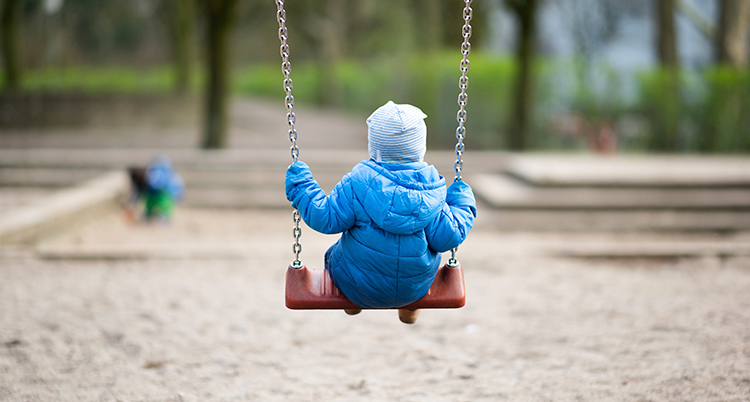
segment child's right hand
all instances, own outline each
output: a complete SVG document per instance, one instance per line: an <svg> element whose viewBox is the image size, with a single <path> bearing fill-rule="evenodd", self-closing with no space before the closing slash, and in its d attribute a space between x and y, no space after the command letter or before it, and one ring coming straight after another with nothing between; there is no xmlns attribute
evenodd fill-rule
<svg viewBox="0 0 750 402"><path fill-rule="evenodd" d="M461 207L468 208L475 217L476 215L476 201L472 189L468 184L461 180L452 183L448 188L446 198L446 202L453 207Z"/></svg>
<svg viewBox="0 0 750 402"><path fill-rule="evenodd" d="M130 206L125 206L123 209L123 216L125 220L126 224L131 225L135 223L137 221L136 212L134 208Z"/></svg>

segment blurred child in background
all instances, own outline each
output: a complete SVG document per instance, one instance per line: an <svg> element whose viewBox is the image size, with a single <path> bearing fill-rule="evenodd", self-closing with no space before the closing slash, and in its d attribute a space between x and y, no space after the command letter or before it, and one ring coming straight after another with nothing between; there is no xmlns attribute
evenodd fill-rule
<svg viewBox="0 0 750 402"><path fill-rule="evenodd" d="M168 156L158 156L147 168L131 167L129 171L132 188L130 198L126 206L126 216L132 222L136 220L137 212L141 199L144 203L142 216L145 221L170 222L173 215L176 204L181 200L184 194L184 182L181 176L174 170Z"/></svg>

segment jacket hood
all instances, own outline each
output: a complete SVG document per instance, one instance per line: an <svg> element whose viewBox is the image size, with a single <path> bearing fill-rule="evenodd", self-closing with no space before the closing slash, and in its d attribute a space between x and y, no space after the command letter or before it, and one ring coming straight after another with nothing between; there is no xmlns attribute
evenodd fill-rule
<svg viewBox="0 0 750 402"><path fill-rule="evenodd" d="M424 162L418 162L399 164L390 163L382 164L370 160L361 162L358 166L366 178L367 184L357 192L367 214L376 225L385 231L396 234L409 234L421 230L437 217L441 211L446 197L445 179L439 174L435 167Z"/></svg>

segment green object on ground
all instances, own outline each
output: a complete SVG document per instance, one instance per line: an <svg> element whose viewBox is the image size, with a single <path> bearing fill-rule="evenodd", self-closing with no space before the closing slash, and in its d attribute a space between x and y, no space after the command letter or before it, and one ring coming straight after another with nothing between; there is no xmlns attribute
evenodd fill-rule
<svg viewBox="0 0 750 402"><path fill-rule="evenodd" d="M145 197L145 209L144 214L147 219L160 218L170 219L172 216L176 201L169 195L168 191L148 191Z"/></svg>

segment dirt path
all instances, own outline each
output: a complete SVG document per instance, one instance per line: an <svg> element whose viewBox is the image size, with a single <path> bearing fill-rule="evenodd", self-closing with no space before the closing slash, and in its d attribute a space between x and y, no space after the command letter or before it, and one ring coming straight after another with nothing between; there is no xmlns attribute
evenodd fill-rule
<svg viewBox="0 0 750 402"><path fill-rule="evenodd" d="M461 250L469 297L467 307L453 311L424 311L415 326L400 324L394 311L366 311L352 318L342 312L290 311L283 306L283 277L290 258L291 219L286 211L210 211L184 210L172 227L127 227L116 217L96 223L46 245L50 259L42 259L27 249L0 248L0 401L505 401L750 401L750 259L624 260L582 260L542 258L522 250L536 239L478 229ZM305 261L316 266L332 238L304 231ZM146 249L153 258L127 259L128 253ZM64 260L77 255L70 250L98 258L91 260Z"/></svg>
<svg viewBox="0 0 750 402"><path fill-rule="evenodd" d="M0 132L0 148L42 148L65 149L114 148L149 148L164 149L197 148L201 142L201 126L176 128L164 127L135 127L110 128L100 127L67 129L61 128L41 130L11 130ZM289 145L286 111L282 99L275 101L250 98L235 98L231 105L231 126L229 130L228 147L234 149L288 149ZM354 115L334 110L296 106L298 135L301 149L366 149L366 116Z"/></svg>

